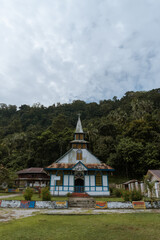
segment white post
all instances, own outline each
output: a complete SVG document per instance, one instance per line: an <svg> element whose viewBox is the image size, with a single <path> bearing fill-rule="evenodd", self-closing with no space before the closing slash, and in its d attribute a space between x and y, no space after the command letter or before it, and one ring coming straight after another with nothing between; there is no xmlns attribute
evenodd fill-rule
<svg viewBox="0 0 160 240"><path fill-rule="evenodd" d="M139 186L138 182L135 182L135 186L137 191L139 190Z"/></svg>
<svg viewBox="0 0 160 240"><path fill-rule="evenodd" d="M128 188L130 192L131 189L131 184L128 184Z"/></svg>
<svg viewBox="0 0 160 240"><path fill-rule="evenodd" d="M144 193L144 183L142 182L140 183L141 193L145 194Z"/></svg>
<svg viewBox="0 0 160 240"><path fill-rule="evenodd" d="M147 188L147 192L149 198L151 195L151 193L148 187Z"/></svg>
<svg viewBox="0 0 160 240"><path fill-rule="evenodd" d="M134 183L131 183L131 189L133 192L134 188Z"/></svg>
<svg viewBox="0 0 160 240"><path fill-rule="evenodd" d="M157 198L159 197L158 190L158 182L155 182L155 194Z"/></svg>

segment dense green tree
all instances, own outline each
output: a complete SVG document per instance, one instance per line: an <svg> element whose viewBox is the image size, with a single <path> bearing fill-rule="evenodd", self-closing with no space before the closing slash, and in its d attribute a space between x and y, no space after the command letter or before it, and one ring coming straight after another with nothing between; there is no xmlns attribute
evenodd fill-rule
<svg viewBox="0 0 160 240"><path fill-rule="evenodd" d="M96 102L89 103L79 100L74 101L68 104L62 104L58 103L48 107L44 106L37 102L31 106L23 104L18 108L14 105L7 105L4 103L0 103L0 161L7 169L16 171L23 168L30 167L44 167L56 160L70 148L69 142L73 139L73 135L77 120L77 114L81 113L81 118L84 130L86 134L86 140L90 141L89 149L102 161L113 166L118 174L130 177L137 177L141 178L149 168L160 169L160 94L160 89L154 89L147 92L141 91L137 92L129 91L120 99L115 98L94 103Z"/></svg>

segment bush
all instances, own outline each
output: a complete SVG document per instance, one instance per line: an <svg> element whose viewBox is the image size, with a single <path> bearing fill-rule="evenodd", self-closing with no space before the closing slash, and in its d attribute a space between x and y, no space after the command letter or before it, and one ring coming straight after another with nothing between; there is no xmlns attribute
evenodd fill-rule
<svg viewBox="0 0 160 240"><path fill-rule="evenodd" d="M135 190L131 191L127 190L123 190L122 193L122 198L126 201L138 201L142 199L143 197L140 191Z"/></svg>
<svg viewBox="0 0 160 240"><path fill-rule="evenodd" d="M66 194L66 197L71 197L72 196L72 192L71 194L70 192Z"/></svg>
<svg viewBox="0 0 160 240"><path fill-rule="evenodd" d="M42 188L41 192L41 196L43 201L51 201L51 195L48 187L44 187L46 188Z"/></svg>
<svg viewBox="0 0 160 240"><path fill-rule="evenodd" d="M142 199L143 197L140 191L134 190L130 192L130 200L133 201L138 201Z"/></svg>
<svg viewBox="0 0 160 240"><path fill-rule="evenodd" d="M128 190L123 190L122 193L122 197L124 200L125 201L130 201L130 191Z"/></svg>
<svg viewBox="0 0 160 240"><path fill-rule="evenodd" d="M23 196L25 200L30 201L33 195L33 190L31 188L27 187L24 192Z"/></svg>
<svg viewBox="0 0 160 240"><path fill-rule="evenodd" d="M109 189L110 191L111 196L113 193L114 188L112 187L110 187Z"/></svg>
<svg viewBox="0 0 160 240"><path fill-rule="evenodd" d="M122 195L122 189L114 188L112 191L114 196L115 195L117 197L121 197Z"/></svg>

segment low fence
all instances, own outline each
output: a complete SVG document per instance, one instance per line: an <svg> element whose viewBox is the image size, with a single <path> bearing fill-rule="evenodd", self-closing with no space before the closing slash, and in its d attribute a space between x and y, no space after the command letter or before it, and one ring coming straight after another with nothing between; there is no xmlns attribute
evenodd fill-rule
<svg viewBox="0 0 160 240"><path fill-rule="evenodd" d="M96 201L96 205L95 208L98 209L160 209L160 201L151 202L147 201L149 202L140 201L126 202L112 202L100 201Z"/></svg>
<svg viewBox="0 0 160 240"><path fill-rule="evenodd" d="M3 208L24 208L28 209L29 208L45 209L64 209L68 208L68 201L32 201L20 200L22 201L16 200L1 200L0 203L0 207Z"/></svg>
<svg viewBox="0 0 160 240"><path fill-rule="evenodd" d="M133 181L132 180L127 183L122 184L118 184L117 183L116 188L125 189L127 189L131 191L134 190L140 190L142 194L148 197L152 196L151 195L150 190L149 192L149 188L147 192L145 189L145 185L144 182L138 182L137 180ZM153 197L160 198L160 184L159 182L155 182L154 185L152 193Z"/></svg>
<svg viewBox="0 0 160 240"><path fill-rule="evenodd" d="M22 208L27 209L31 208L40 209L67 209L68 207L68 201L27 201L11 200L1 200L0 203L0 207L3 208ZM116 202L100 201L96 201L95 204L95 208L98 209L160 209L160 201L150 202L139 201L129 202Z"/></svg>

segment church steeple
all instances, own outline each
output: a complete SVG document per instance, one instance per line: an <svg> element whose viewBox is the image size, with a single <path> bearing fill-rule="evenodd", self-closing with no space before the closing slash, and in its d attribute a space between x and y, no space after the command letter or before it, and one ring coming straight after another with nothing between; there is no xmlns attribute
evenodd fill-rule
<svg viewBox="0 0 160 240"><path fill-rule="evenodd" d="M85 133L83 131L82 125L81 123L80 114L78 114L78 119L75 132L74 136L74 140L72 142L71 140L72 148L77 149L86 149L87 147L88 142L84 140Z"/></svg>
<svg viewBox="0 0 160 240"><path fill-rule="evenodd" d="M83 133L83 130L80 118L80 114L78 114L78 119L75 133Z"/></svg>

